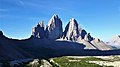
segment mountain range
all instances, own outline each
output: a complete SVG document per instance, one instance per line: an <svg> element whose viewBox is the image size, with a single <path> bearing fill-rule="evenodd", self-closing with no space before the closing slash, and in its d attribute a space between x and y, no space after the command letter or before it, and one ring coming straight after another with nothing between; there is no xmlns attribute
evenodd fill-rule
<svg viewBox="0 0 120 67"><path fill-rule="evenodd" d="M4 35L2 31L0 31L0 61L7 60L13 60L24 59L37 58L41 59L42 58L48 58L62 56L72 56L76 55L85 56L93 56L98 55L96 56L103 55L120 55L120 50L113 50L113 47L112 47L108 45L98 38L95 38L90 35L90 33L88 33L82 28L81 27L78 23L74 18L70 19L70 20L66 26L64 31L63 32L62 22L58 15L53 15L46 26L45 28L44 23L43 21L42 21L36 25L36 26L32 28L32 34L30 38L22 40L15 39L9 38Z"/></svg>
<svg viewBox="0 0 120 67"><path fill-rule="evenodd" d="M74 18L71 18L67 25L66 26L64 32L62 26L62 22L60 18L59 19L58 15L53 15L52 18L51 18L46 26L46 29L44 29L44 25L43 21L39 23L32 29L32 33L33 33L32 35L37 38L43 39L44 38L48 39L61 40L75 42L84 44L86 46L85 49L91 49L106 50L110 50L113 48L107 45L101 40L97 38L92 37L90 34L91 33L88 33L82 28L81 27L78 23Z"/></svg>

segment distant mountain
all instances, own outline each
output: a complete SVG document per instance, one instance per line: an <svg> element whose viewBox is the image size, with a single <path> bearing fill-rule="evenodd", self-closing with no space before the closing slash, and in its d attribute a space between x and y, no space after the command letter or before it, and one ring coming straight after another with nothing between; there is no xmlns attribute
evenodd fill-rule
<svg viewBox="0 0 120 67"><path fill-rule="evenodd" d="M113 36L111 40L112 42L118 45L120 45L120 35L115 35L117 36Z"/></svg>
<svg viewBox="0 0 120 67"><path fill-rule="evenodd" d="M105 43L107 44L120 49L120 35L115 35L117 36L113 36L108 42Z"/></svg>

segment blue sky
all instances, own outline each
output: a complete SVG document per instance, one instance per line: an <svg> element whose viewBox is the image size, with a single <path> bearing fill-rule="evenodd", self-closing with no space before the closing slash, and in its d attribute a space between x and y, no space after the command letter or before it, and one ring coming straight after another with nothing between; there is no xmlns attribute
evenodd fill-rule
<svg viewBox="0 0 120 67"><path fill-rule="evenodd" d="M74 18L79 22L80 26L86 30L87 32L91 33L92 36L95 37L99 38L103 40L107 40L113 36L114 35L120 34L120 0L0 0L0 30L2 30L7 37L14 38L20 38L18 39L24 38L22 39L30 37L32 27L36 25L39 22L43 20L44 20L45 25L46 25L53 14L58 14L61 19L63 22L63 27L65 27L68 22L71 19L69 18Z"/></svg>

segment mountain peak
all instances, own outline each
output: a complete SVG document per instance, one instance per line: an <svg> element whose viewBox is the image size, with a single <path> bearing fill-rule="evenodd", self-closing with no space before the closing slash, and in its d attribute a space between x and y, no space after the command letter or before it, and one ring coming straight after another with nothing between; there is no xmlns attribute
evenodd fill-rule
<svg viewBox="0 0 120 67"><path fill-rule="evenodd" d="M62 22L60 18L58 17L59 16L54 14L50 20L49 21L46 28L46 34L47 38L54 39L56 39L62 37L63 28L62 27Z"/></svg>
<svg viewBox="0 0 120 67"><path fill-rule="evenodd" d="M71 24L74 25L78 25L77 21L73 18L71 18L70 21Z"/></svg>
<svg viewBox="0 0 120 67"><path fill-rule="evenodd" d="M73 18L70 19L71 22L76 20Z"/></svg>
<svg viewBox="0 0 120 67"><path fill-rule="evenodd" d="M73 18L71 19L70 20L66 27L65 26L64 37L65 38L68 40L75 41L77 41L77 40L80 35L80 33L82 29L75 19Z"/></svg>
<svg viewBox="0 0 120 67"><path fill-rule="evenodd" d="M35 26L39 27L44 27L44 21L42 21Z"/></svg>
<svg viewBox="0 0 120 67"><path fill-rule="evenodd" d="M58 15L55 14L51 17L54 18L59 18Z"/></svg>
<svg viewBox="0 0 120 67"><path fill-rule="evenodd" d="M36 26L32 28L32 35L37 38L44 38L45 37L44 34L45 34L44 31L44 22L42 20L41 22L36 25Z"/></svg>

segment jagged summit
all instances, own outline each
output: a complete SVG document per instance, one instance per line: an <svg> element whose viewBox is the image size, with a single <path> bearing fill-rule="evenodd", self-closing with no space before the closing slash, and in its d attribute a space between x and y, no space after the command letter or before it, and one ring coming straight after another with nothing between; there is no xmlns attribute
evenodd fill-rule
<svg viewBox="0 0 120 67"><path fill-rule="evenodd" d="M88 33L83 29L81 27L78 23L73 17L72 20L71 18L65 29L64 34L64 39L71 40L71 41L75 41L75 42L79 40L85 39L87 41L92 41L93 39L90 34L91 33Z"/></svg>
<svg viewBox="0 0 120 67"><path fill-rule="evenodd" d="M62 37L63 28L62 27L62 22L60 18L59 19L58 15L53 15L51 19L49 21L46 28L46 37L50 39L56 39Z"/></svg>
<svg viewBox="0 0 120 67"><path fill-rule="evenodd" d="M64 38L68 40L77 41L77 39L80 35L82 29L75 19L74 18L70 19L70 20L66 27L65 28L64 34Z"/></svg>
<svg viewBox="0 0 120 67"><path fill-rule="evenodd" d="M57 16L59 15L54 14L49 21L47 25L50 26L51 24L52 23L56 23L53 21L56 21L56 19L61 19ZM52 22L51 23L51 21L52 21Z"/></svg>
<svg viewBox="0 0 120 67"><path fill-rule="evenodd" d="M70 21L72 23L76 23L77 25L77 21L73 18L71 18Z"/></svg>
<svg viewBox="0 0 120 67"><path fill-rule="evenodd" d="M41 22L36 25L36 26L32 28L32 35L37 38L44 38L45 36L44 26L44 22L42 20Z"/></svg>

